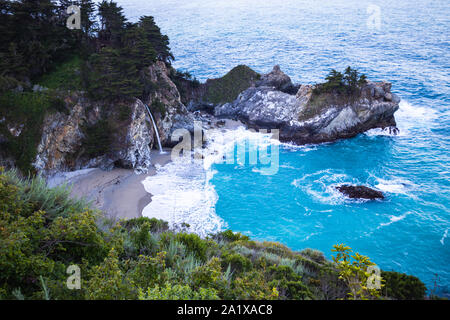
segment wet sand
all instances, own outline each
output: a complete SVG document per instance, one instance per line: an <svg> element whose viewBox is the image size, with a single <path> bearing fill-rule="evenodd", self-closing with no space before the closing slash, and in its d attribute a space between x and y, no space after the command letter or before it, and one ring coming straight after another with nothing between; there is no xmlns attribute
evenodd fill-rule
<svg viewBox="0 0 450 320"><path fill-rule="evenodd" d="M132 169L114 169L110 171L104 171L100 169L91 169L83 170L73 173L63 173L57 177L53 177L48 185L55 185L66 183L72 188L71 195L76 198L84 198L89 201L97 208L101 210L110 218L115 219L129 219L141 217L143 209L151 202L152 195L146 192L142 183L147 177L156 174L155 164L163 166L171 161L171 149L165 149L166 153L160 154L158 150L153 150L151 156L153 167L145 174L136 174ZM243 125L241 122L227 119L219 121L215 118L210 128L220 129L224 130L236 128ZM218 123L222 122L219 126Z"/></svg>
<svg viewBox="0 0 450 320"><path fill-rule="evenodd" d="M84 198L89 201L97 208L103 211L110 218L115 220L120 219L128 219L137 218L142 216L142 211L151 201L152 195L146 192L142 183L147 177L156 174L156 170L153 166L146 174L136 174L132 169L114 169L110 171L104 171L100 169L93 169L85 173L76 176L65 181L72 189L71 193L74 198ZM170 150L166 150L166 154L160 154L156 150L152 155L152 163L163 166L171 161L171 157Z"/></svg>

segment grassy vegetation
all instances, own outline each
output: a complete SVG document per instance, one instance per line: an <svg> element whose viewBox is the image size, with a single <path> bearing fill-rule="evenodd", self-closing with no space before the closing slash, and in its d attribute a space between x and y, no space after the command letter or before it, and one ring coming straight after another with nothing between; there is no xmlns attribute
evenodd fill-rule
<svg viewBox="0 0 450 320"><path fill-rule="evenodd" d="M81 71L83 60L78 56L73 56L73 57L62 63L54 67L53 70L41 77L41 78L37 83L46 88L64 90L82 90L83 86L82 85Z"/></svg>
<svg viewBox="0 0 450 320"><path fill-rule="evenodd" d="M236 99L239 94L250 86L256 80L260 78L260 75L247 66L243 65L240 65L234 68L221 78L208 80L206 84L207 88L205 96L203 98L205 102L214 103L214 104L230 102Z"/></svg>
<svg viewBox="0 0 450 320"><path fill-rule="evenodd" d="M41 178L21 179L15 171L6 172L0 171L0 276L0 299L9 299L336 299L355 298L376 299L385 298L381 292L368 292L363 295L349 296L351 289L364 290L364 274L359 264L342 264L342 258L347 252L336 245L336 262L327 261L321 252L309 248L296 253L280 243L251 241L247 236L228 230L203 239L194 234L180 233L169 230L167 223L161 220L142 218L113 223L91 208L86 202L69 199L69 193L65 187L48 189ZM386 286L389 297L403 299L424 297L423 285L418 278L386 272ZM81 269L81 290L70 290L66 287L68 266L76 264ZM369 263L365 256L353 255L365 264ZM351 283L344 281L349 275Z"/></svg>
<svg viewBox="0 0 450 320"><path fill-rule="evenodd" d="M37 147L40 141L43 121L46 113L59 111L62 112L67 112L64 101L56 95L52 90L44 92L6 92L0 96L0 119L5 118L4 122L0 123L0 134L6 137L7 142L1 146L4 152L14 158L17 166L23 173L34 172L31 164L34 160L37 152ZM7 125L22 129L18 136L13 135L8 129Z"/></svg>

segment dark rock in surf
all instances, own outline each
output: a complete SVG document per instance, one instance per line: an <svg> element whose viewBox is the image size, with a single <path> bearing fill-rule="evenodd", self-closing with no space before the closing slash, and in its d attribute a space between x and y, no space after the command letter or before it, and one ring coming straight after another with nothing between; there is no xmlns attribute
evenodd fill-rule
<svg viewBox="0 0 450 320"><path fill-rule="evenodd" d="M377 190L375 190L365 186L364 186L342 185L337 187L336 188L336 189L346 196L352 199L365 199L369 200L384 199L384 197L383 193Z"/></svg>

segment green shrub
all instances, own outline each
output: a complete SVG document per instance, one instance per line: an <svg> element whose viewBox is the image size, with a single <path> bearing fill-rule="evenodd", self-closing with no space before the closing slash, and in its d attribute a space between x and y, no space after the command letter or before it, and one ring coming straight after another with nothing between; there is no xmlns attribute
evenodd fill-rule
<svg viewBox="0 0 450 320"><path fill-rule="evenodd" d="M96 226L97 215L88 209L77 211L80 208L64 206L50 214L39 208L45 208L59 201L67 204L64 193L61 200L55 200L51 196L47 196L45 204L35 200L42 200L41 195L36 196L34 189L20 183L15 184L13 180L0 171L0 271L0 282L9 297L13 296L13 291L19 288L25 297L42 299L42 288L40 284L41 275L52 292L54 283L64 281L68 277L65 273L67 266L73 264L82 265L86 262L93 265L100 263L105 257L114 241L107 242L105 234ZM52 293L52 298L77 296L78 292L71 295L67 289L61 291L61 295L56 296Z"/></svg>
<svg viewBox="0 0 450 320"><path fill-rule="evenodd" d="M164 284L169 278L168 270L165 263L165 252L158 252L155 257L141 255L135 260L126 263L126 268L129 270L127 274L127 279L134 287L139 288L146 288Z"/></svg>
<svg viewBox="0 0 450 320"><path fill-rule="evenodd" d="M132 289L131 285L124 276L123 272L120 267L120 263L117 252L112 248L102 264L93 267L91 271L91 277L86 284L86 289L85 298L92 300L120 300L133 298Z"/></svg>
<svg viewBox="0 0 450 320"><path fill-rule="evenodd" d="M139 296L139 300L216 300L220 298L218 298L216 290L212 288L199 288L198 290L194 290L187 285L185 285L166 283L164 287L156 286L152 288L148 288L146 292L140 291Z"/></svg>
<svg viewBox="0 0 450 320"><path fill-rule="evenodd" d="M222 267L225 268L229 265L231 266L231 271L234 273L238 273L248 271L252 269L252 262L247 258L246 257L236 253L224 252L222 256Z"/></svg>
<svg viewBox="0 0 450 320"><path fill-rule="evenodd" d="M174 236L176 240L182 243L186 246L187 251L192 253L199 259L204 262L207 260L207 253L209 246L210 248L211 241L201 239L197 234L178 233Z"/></svg>
<svg viewBox="0 0 450 320"><path fill-rule="evenodd" d="M249 239L249 237L244 235L240 233L239 232L235 233L231 230L227 230L217 234L216 237L219 240L224 240L229 242L240 241L248 241Z"/></svg>
<svg viewBox="0 0 450 320"><path fill-rule="evenodd" d="M326 259L322 251L306 248L299 253L309 258L315 262L321 264L325 263L326 261Z"/></svg>
<svg viewBox="0 0 450 320"><path fill-rule="evenodd" d="M396 272L386 271L382 271L381 275L385 282L385 287L383 291L386 293L387 297L400 300L421 300L425 298L426 292L426 287L421 280L414 276L404 274Z"/></svg>
<svg viewBox="0 0 450 320"><path fill-rule="evenodd" d="M168 230L168 222L154 218L142 217L138 217L140 218L136 218L123 221L123 227L128 230L130 230L134 228L139 228L143 226L144 225L150 225L150 232L154 233L159 232L163 232Z"/></svg>
<svg viewBox="0 0 450 320"><path fill-rule="evenodd" d="M75 56L61 63L56 66L48 73L41 77L41 79L37 82L43 87L52 89L71 90L82 90L81 68L83 61L79 56Z"/></svg>
<svg viewBox="0 0 450 320"><path fill-rule="evenodd" d="M244 300L274 300L279 298L279 294L276 287L272 286L266 282L262 273L255 270L245 273L235 279L232 284L232 289L233 299Z"/></svg>
<svg viewBox="0 0 450 320"><path fill-rule="evenodd" d="M150 104L150 108L153 114L158 113L162 114L161 115L161 117L163 120L166 114L166 108L164 104L158 99L154 99L151 105Z"/></svg>
<svg viewBox="0 0 450 320"><path fill-rule="evenodd" d="M102 119L95 124L84 127L83 129L85 137L82 141L82 146L86 155L91 158L100 156L105 154L109 152L111 148L112 136L113 133L107 119Z"/></svg>

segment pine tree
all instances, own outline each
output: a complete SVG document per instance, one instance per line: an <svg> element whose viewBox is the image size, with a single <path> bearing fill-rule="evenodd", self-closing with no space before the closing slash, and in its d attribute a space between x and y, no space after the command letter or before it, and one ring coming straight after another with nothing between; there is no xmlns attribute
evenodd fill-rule
<svg viewBox="0 0 450 320"><path fill-rule="evenodd" d="M174 60L174 57L170 51L169 44L169 40L167 36L161 34L161 31L154 21L154 18L150 16L144 16L140 18L139 25L143 30L146 37L153 47L157 53L157 58L167 63L169 63Z"/></svg>
<svg viewBox="0 0 450 320"><path fill-rule="evenodd" d="M127 58L133 60L133 61L138 71L144 68L149 66L155 62L157 54L152 45L145 36L145 32L139 25L134 24L129 26L125 34L124 39L124 48L127 48Z"/></svg>
<svg viewBox="0 0 450 320"><path fill-rule="evenodd" d="M99 5L98 9L100 20L99 40L109 43L115 47L119 47L121 43L121 37L122 37L127 20L123 14L123 10L116 2L103 0Z"/></svg>

